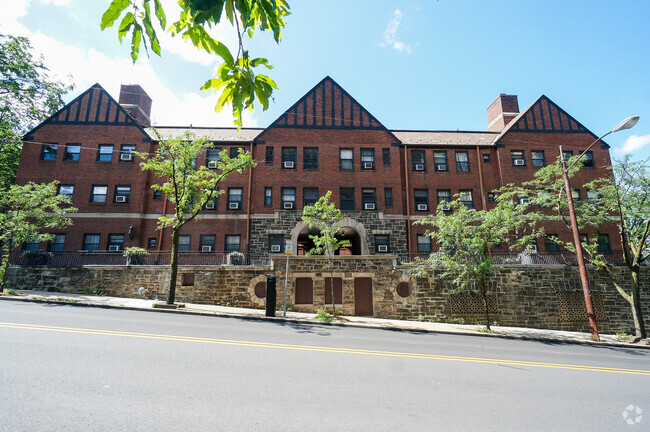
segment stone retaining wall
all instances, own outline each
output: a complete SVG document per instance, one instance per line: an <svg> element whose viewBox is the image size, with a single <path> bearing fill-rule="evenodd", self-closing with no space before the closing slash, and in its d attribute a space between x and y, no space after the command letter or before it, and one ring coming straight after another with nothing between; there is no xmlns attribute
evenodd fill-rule
<svg viewBox="0 0 650 432"><path fill-rule="evenodd" d="M300 257L291 257L288 284L288 303L293 310L314 312L324 306L327 277L342 278L343 304L336 308L349 316L355 313L354 282L359 277L372 278L373 308L375 317L383 318L439 321L462 320L466 323L483 323L484 317L481 299L471 293L455 294L450 283L434 275L428 278L410 278L408 267L398 266L394 258L389 256L337 257L331 270L322 270L327 261L322 257ZM587 322L578 269L565 266L505 266L497 269L488 281L491 319L502 325L587 331ZM91 289L113 296L141 297L140 288L158 289L160 299L165 299L168 269L159 267L94 267L72 268L15 267L9 269L8 285L49 291L82 292ZM179 269L177 300L183 302L264 308L264 297L256 295L256 284L261 292L267 275L277 275L277 305L282 306L285 281L285 258L275 256L271 267L183 267ZM604 274L590 267L589 277L600 330L604 332L630 331L633 327L629 305L617 292ZM313 282L313 304L295 305L295 278L311 278ZM645 267L641 273L642 299L646 320L650 322L650 272ZM614 272L625 287L625 267L615 267ZM398 283L408 284L409 290L398 293Z"/></svg>

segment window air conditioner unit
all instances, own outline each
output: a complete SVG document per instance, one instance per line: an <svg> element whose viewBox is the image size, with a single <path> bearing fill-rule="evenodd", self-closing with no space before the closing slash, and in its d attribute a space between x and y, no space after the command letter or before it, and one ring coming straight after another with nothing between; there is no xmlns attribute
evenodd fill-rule
<svg viewBox="0 0 650 432"><path fill-rule="evenodd" d="M537 245L531 245L529 248L529 252L533 253L537 253L538 249L537 250Z"/></svg>
<svg viewBox="0 0 650 432"><path fill-rule="evenodd" d="M271 252L280 252L281 250L281 246L279 245L271 245Z"/></svg>
<svg viewBox="0 0 650 432"><path fill-rule="evenodd" d="M372 163L374 162L364 162L363 164L363 168L366 169L372 169L374 164Z"/></svg>
<svg viewBox="0 0 650 432"><path fill-rule="evenodd" d="M120 160L125 161L129 161L133 160L133 154L131 153L124 153L120 154Z"/></svg>
<svg viewBox="0 0 650 432"><path fill-rule="evenodd" d="M530 203L530 199L527 197L521 197L523 198L519 198L519 204L528 204Z"/></svg>
<svg viewBox="0 0 650 432"><path fill-rule="evenodd" d="M127 201L127 197L123 195L117 195L115 198L115 202L120 203L125 203Z"/></svg>
<svg viewBox="0 0 650 432"><path fill-rule="evenodd" d="M415 164L414 169L416 171L424 171L424 164Z"/></svg>
<svg viewBox="0 0 650 432"><path fill-rule="evenodd" d="M424 211L428 210L428 205L426 204L417 204L417 210L420 211Z"/></svg>
<svg viewBox="0 0 650 432"><path fill-rule="evenodd" d="M283 166L288 169L293 169L295 164L294 163L293 161L284 161Z"/></svg>
<svg viewBox="0 0 650 432"><path fill-rule="evenodd" d="M120 250L120 246L118 245L109 245L108 250L111 251L118 251Z"/></svg>
<svg viewBox="0 0 650 432"><path fill-rule="evenodd" d="M208 245L205 245L201 246L201 252L212 252L212 246Z"/></svg>
<svg viewBox="0 0 650 432"><path fill-rule="evenodd" d="M444 211L449 211L451 209L450 206L448 202L443 202L439 204L439 208Z"/></svg>
<svg viewBox="0 0 650 432"><path fill-rule="evenodd" d="M209 169L216 169L218 164L218 162L216 161L209 161L207 166L208 166Z"/></svg>
<svg viewBox="0 0 650 432"><path fill-rule="evenodd" d="M445 164L438 164L437 166L437 170L440 171L447 171L447 165Z"/></svg>
<svg viewBox="0 0 650 432"><path fill-rule="evenodd" d="M525 165L525 163L524 159L515 159L514 161L514 165L517 166L521 166Z"/></svg>
<svg viewBox="0 0 650 432"><path fill-rule="evenodd" d="M237 202L230 202L229 205L229 209L239 209L239 203Z"/></svg>
<svg viewBox="0 0 650 432"><path fill-rule="evenodd" d="M388 252L388 246L386 245L378 245L378 252Z"/></svg>
<svg viewBox="0 0 650 432"><path fill-rule="evenodd" d="M215 202L213 201L211 201L207 203L205 207L207 209L215 209Z"/></svg>
<svg viewBox="0 0 650 432"><path fill-rule="evenodd" d="M284 202L283 205L284 209L293 209L294 207L294 203L292 202Z"/></svg>
<svg viewBox="0 0 650 432"><path fill-rule="evenodd" d="M364 203L364 209L367 210L375 210L376 205L374 204L376 203Z"/></svg>

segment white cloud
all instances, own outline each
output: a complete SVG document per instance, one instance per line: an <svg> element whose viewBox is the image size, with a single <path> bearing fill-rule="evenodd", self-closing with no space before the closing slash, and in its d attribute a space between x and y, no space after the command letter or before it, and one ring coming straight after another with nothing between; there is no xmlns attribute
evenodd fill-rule
<svg viewBox="0 0 650 432"><path fill-rule="evenodd" d="M18 20L26 15L30 4L28 0L24 1L9 1L2 5L2 12L0 15L0 32L5 34L20 35L26 35L28 32L27 28L18 22Z"/></svg>
<svg viewBox="0 0 650 432"><path fill-rule="evenodd" d="M398 41L396 36L397 30L401 21L403 14L399 9L396 9L393 17L389 22L387 27L384 33L382 42L379 44L382 46L389 46L396 50L400 52L405 52L410 55L412 51L410 45L407 44L401 41Z"/></svg>
<svg viewBox="0 0 650 432"><path fill-rule="evenodd" d="M637 135L630 135L620 148L615 148L614 151L615 153L624 154L629 154L639 150L646 146L650 145L650 135L639 136Z"/></svg>
<svg viewBox="0 0 650 432"><path fill-rule="evenodd" d="M56 6L69 6L71 2L71 0L40 0L41 3L46 4L52 4Z"/></svg>

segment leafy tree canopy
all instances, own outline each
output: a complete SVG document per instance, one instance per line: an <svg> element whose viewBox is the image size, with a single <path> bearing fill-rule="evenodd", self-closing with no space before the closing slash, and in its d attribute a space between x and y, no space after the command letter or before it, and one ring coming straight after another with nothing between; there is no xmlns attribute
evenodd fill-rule
<svg viewBox="0 0 650 432"><path fill-rule="evenodd" d="M214 110L221 111L225 105L232 104L235 125L241 126L241 116L244 109L252 110L256 99L266 111L273 89L278 89L274 81L266 75L255 73L254 69L261 66L272 69L267 59L261 57L253 58L243 44L246 37L253 38L256 31L271 31L276 42L281 40L281 31L285 26L285 17L289 15L289 4L284 0L179 0L180 11L174 22L168 25L167 16L159 0L113 0L103 15L100 26L103 30L114 25L119 19L118 30L118 37L121 43L125 36L131 34L131 57L134 62L138 59L141 45L145 47L146 53L150 48L156 55L161 55L161 45L155 30L170 31L172 36L181 35L185 40L189 40L198 49L222 58L223 63L219 68L215 77L208 80L200 89L222 93ZM233 50L211 36L210 32L224 17L236 29L238 37L238 46Z"/></svg>

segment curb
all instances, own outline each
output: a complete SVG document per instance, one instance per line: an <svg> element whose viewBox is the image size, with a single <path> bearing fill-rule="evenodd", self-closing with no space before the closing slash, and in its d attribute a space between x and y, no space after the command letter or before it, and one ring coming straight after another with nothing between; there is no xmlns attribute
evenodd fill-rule
<svg viewBox="0 0 650 432"><path fill-rule="evenodd" d="M597 347L611 347L645 349L650 349L650 345L629 344L621 342L609 342L585 340L549 338L538 338L533 336L475 332L470 333L462 331L423 329L414 329L385 326L374 324L347 322L339 322L323 323L310 320L285 317L271 317L251 315L236 315L225 312L200 312L181 309L145 308L130 306L121 306L97 304L82 302L70 302L54 300L0 296L0 300L8 301L42 303L94 308L150 312L226 318L272 322L276 321L300 324L319 325L325 325L341 327L368 328L388 331L445 334L449 334L461 336L489 337L513 340L519 340L545 342L560 344L589 345Z"/></svg>

